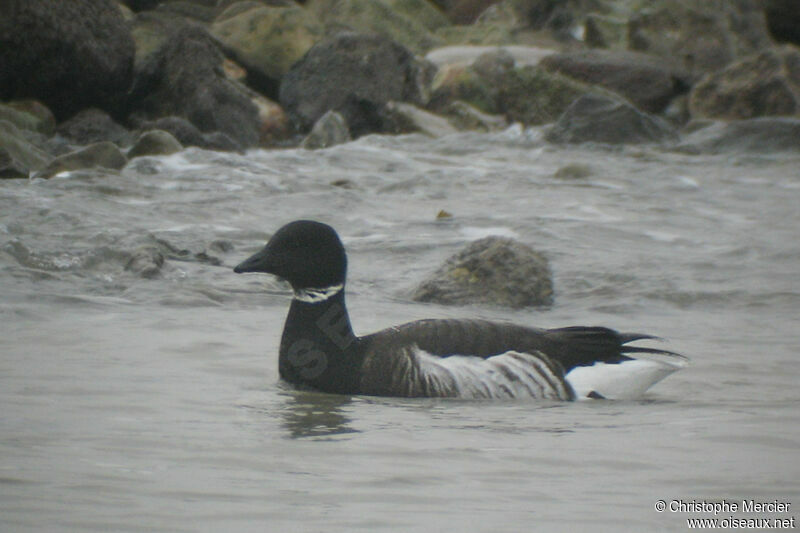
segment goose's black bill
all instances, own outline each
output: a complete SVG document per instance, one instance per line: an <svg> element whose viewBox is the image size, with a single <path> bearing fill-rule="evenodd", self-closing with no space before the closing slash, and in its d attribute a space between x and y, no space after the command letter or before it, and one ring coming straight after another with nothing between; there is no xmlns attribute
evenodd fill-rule
<svg viewBox="0 0 800 533"><path fill-rule="evenodd" d="M263 248L263 249L242 262L234 268L234 273L262 272L265 273L272 273L275 267L273 258L268 247Z"/></svg>

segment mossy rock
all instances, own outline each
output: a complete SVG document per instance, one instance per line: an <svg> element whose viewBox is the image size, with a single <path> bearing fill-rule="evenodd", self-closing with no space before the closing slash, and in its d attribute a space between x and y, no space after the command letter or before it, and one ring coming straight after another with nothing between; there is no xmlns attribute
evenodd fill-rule
<svg viewBox="0 0 800 533"><path fill-rule="evenodd" d="M130 150L127 155L129 159L142 156L153 155L169 155L183 150L181 143L169 132L162 130L151 130L142 134Z"/></svg>
<svg viewBox="0 0 800 533"><path fill-rule="evenodd" d="M417 54L421 53L444 44L443 40L432 33L426 25L425 16L410 16L411 9L398 0L394 2L378 0L341 0L334 2L327 0L317 0L309 5L327 25L330 32L339 29L347 29L361 33L382 35L390 38Z"/></svg>
<svg viewBox="0 0 800 533"><path fill-rule="evenodd" d="M512 70L504 79L504 82L499 92L498 99L499 112L504 113L510 120L528 125L538 125L553 122L567 109L574 100L593 89L589 86L572 80L564 76L547 72L537 67L531 66L526 66Z"/></svg>
<svg viewBox="0 0 800 533"><path fill-rule="evenodd" d="M515 240L496 236L491 236L473 242L464 249L451 257L428 279L422 282L413 292L412 297L415 301L431 302L448 305L487 304L517 308L552 305L553 301L553 289L552 276L547 259L542 254Z"/></svg>
<svg viewBox="0 0 800 533"><path fill-rule="evenodd" d="M467 103L484 113L504 115L509 122L519 122L526 125L538 125L553 122L564 112L573 101L582 95L594 90L592 87L555 73L549 73L537 67L528 65L520 67L513 66L513 57L511 67L481 68L483 62L477 61L472 66L456 65L446 65L439 70L432 84L432 95L430 107L438 110L447 108L453 101L459 100Z"/></svg>
<svg viewBox="0 0 800 533"><path fill-rule="evenodd" d="M249 9L241 9L239 4L234 4L211 25L211 33L223 43L247 69L256 71L258 75L278 81L289 69L293 63L300 59L323 34L323 25L312 12L298 5L276 7L256 4L250 5Z"/></svg>
<svg viewBox="0 0 800 533"><path fill-rule="evenodd" d="M508 27L501 24L476 24L467 26L449 26L440 28L436 30L435 35L441 39L448 45L506 45L515 43L515 39L512 32Z"/></svg>
<svg viewBox="0 0 800 533"><path fill-rule="evenodd" d="M396 12L405 16L418 22L430 31L434 31L443 27L449 26L450 22L446 16L432 3L425 0L384 0L384 2Z"/></svg>

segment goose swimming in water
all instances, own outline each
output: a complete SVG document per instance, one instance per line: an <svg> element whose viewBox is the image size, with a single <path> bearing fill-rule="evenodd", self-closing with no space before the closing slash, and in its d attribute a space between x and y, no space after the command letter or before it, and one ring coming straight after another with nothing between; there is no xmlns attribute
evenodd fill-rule
<svg viewBox="0 0 800 533"><path fill-rule="evenodd" d="M331 393L405 397L526 398L569 400L588 398L632 398L640 395L655 383L686 365L688 359L674 352L629 345L632 341L655 338L644 334L620 333L604 327L574 327L543 329L482 320L454 319L431 319L415 321L361 337L354 334L345 304L346 254L340 238L332 227L315 221L298 220L281 227L261 250L234 268L235 273L264 272L283 278L291 284L294 294L284 328L279 351L279 370L281 378L293 384Z"/></svg>

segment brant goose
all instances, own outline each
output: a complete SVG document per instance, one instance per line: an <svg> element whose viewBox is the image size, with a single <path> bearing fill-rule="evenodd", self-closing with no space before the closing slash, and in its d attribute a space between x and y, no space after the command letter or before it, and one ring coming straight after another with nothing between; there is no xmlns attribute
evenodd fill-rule
<svg viewBox="0 0 800 533"><path fill-rule="evenodd" d="M235 273L260 272L272 274L289 281L294 293L282 336L279 353L280 377L293 384L331 393L405 397L530 398L569 400L588 398L630 398L641 394L651 386L687 363L686 357L668 351L629 345L631 341L655 338L644 334L621 333L602 327L574 327L543 329L479 320L439 319L418 320L361 337L354 335L345 304L346 252L333 227L314 221L298 220L284 226L276 232L263 249L234 268Z"/></svg>

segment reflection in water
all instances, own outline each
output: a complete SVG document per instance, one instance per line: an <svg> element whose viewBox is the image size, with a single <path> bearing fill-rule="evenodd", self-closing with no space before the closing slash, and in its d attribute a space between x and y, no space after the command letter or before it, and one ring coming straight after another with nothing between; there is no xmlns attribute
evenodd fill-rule
<svg viewBox="0 0 800 533"><path fill-rule="evenodd" d="M352 401L350 396L338 395L310 391L288 390L281 396L286 400L280 415L284 418L284 426L292 438L315 437L323 437L356 432L358 431L349 426L350 420L344 413L342 408Z"/></svg>

